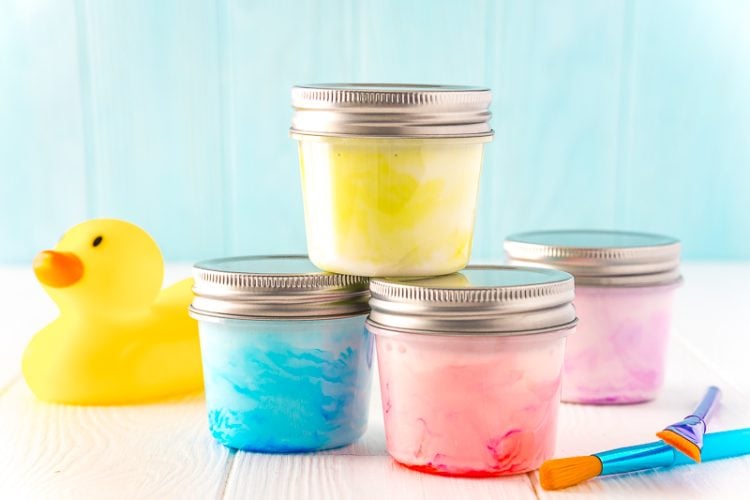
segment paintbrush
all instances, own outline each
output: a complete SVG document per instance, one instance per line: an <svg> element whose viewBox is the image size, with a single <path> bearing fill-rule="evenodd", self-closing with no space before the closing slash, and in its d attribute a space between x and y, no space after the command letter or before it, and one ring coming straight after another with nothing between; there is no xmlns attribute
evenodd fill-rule
<svg viewBox="0 0 750 500"><path fill-rule="evenodd" d="M688 456L696 462L700 462L704 435L707 429L707 422L711 414L718 406L721 396L719 387L711 386L694 412L681 421L671 425L656 434L661 440Z"/></svg>
<svg viewBox="0 0 750 500"><path fill-rule="evenodd" d="M660 441L651 443L621 448L585 456L548 460L542 464L539 475L542 488L549 490L559 489L574 485L597 476L630 472L662 467L669 467L694 463L689 457ZM733 430L706 434L704 440L703 460L708 461L750 454L750 427Z"/></svg>

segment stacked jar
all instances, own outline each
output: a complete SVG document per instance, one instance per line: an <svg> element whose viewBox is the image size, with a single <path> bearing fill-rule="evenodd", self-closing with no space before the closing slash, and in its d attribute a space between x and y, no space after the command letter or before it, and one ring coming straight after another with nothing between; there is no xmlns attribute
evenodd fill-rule
<svg viewBox="0 0 750 500"><path fill-rule="evenodd" d="M291 134L298 142L309 257L317 266L328 271L367 276L424 276L449 274L466 267L470 254L484 143L492 139L488 109L491 97L489 90L469 87L387 85L319 85L295 87L292 92L293 117Z"/></svg>
<svg viewBox="0 0 750 500"><path fill-rule="evenodd" d="M208 261L195 265L195 299L190 313L199 320L210 430L220 443L236 449L270 452L304 452L344 446L359 438L366 428L374 337L377 349L387 448L395 460L411 468L437 474L465 476L495 476L531 471L553 455L560 397L567 401L583 403L629 403L653 399L662 382L672 293L679 282L679 241L658 235L600 231L549 231L513 235L504 244L511 266L469 266L484 144L491 140L489 89L455 86L329 84L293 87L291 136L298 141L309 256L243 257ZM583 323L566 348L566 337L577 329L573 295Z"/></svg>
<svg viewBox="0 0 750 500"><path fill-rule="evenodd" d="M292 92L294 111L291 133L298 140L309 258L322 270L370 277L371 309L366 328L375 335L388 451L400 463L419 470L445 475L490 476L525 472L536 468L553 453L565 338L575 327L572 277L565 272L497 266L467 266L471 249L483 147L493 137L489 121L490 90L472 87L393 85L317 85L295 87Z"/></svg>

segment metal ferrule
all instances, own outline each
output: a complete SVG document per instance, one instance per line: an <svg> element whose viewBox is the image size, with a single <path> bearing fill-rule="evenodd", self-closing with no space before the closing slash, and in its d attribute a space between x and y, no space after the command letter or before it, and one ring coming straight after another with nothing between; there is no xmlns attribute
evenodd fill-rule
<svg viewBox="0 0 750 500"><path fill-rule="evenodd" d="M503 266L469 266L462 273L436 278L403 278L375 279L371 281L370 321L377 326L389 330L426 334L451 335L485 335L510 336L540 333L571 328L576 324L575 310L572 304L574 296L574 284L571 275L557 271L532 270ZM534 278L527 284L523 284L512 278L514 273ZM477 272L482 274L481 286L471 284ZM496 281L488 284L487 279Z"/></svg>
<svg viewBox="0 0 750 500"><path fill-rule="evenodd" d="M681 421L675 424L667 426L665 429L673 432L681 436L697 446L700 450L703 447L703 437L707 428L706 422L701 418L695 415L690 415Z"/></svg>
<svg viewBox="0 0 750 500"><path fill-rule="evenodd" d="M715 386L710 386L705 395L693 413L681 421L669 426L664 429L674 432L696 445L701 450L703 446L703 439L707 429L707 421L718 406L721 398L721 392L719 388Z"/></svg>
<svg viewBox="0 0 750 500"><path fill-rule="evenodd" d="M647 444L631 446L593 454L602 461L602 470L601 475L616 474L630 472L652 468L670 466L675 462L676 451L673 448L661 442L655 442Z"/></svg>
<svg viewBox="0 0 750 500"><path fill-rule="evenodd" d="M491 94L489 89L477 87L458 86L393 84L320 84L296 86L292 88L292 104L294 112L290 131L294 134L345 137L447 138L452 137L490 137L494 134L489 126Z"/></svg>

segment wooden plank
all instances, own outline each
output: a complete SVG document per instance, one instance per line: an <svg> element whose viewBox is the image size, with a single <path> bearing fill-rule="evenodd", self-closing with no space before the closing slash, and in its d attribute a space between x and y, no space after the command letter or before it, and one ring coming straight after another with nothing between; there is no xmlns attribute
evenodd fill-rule
<svg viewBox="0 0 750 500"><path fill-rule="evenodd" d="M223 196L226 192L222 176L221 99L218 36L218 13L214 2L189 1L117 3L75 0L82 78L86 89L83 99L87 154L86 158L89 216L120 217L144 226L159 242L169 260L191 260L226 255Z"/></svg>
<svg viewBox="0 0 750 500"><path fill-rule="evenodd" d="M0 263L30 263L36 249L48 241L56 241L68 224L85 218L87 207L80 83L76 43L76 21L72 2L30 1L17 0L3 2L0 17L0 178Z"/></svg>
<svg viewBox="0 0 750 500"><path fill-rule="evenodd" d="M717 3L669 1L653 2L632 0L634 11L631 53L633 65L629 91L630 116L623 132L624 147L619 150L627 156L618 173L617 210L618 225L674 234L685 242L685 255L690 258L732 259L747 257L750 247L748 214L750 210L750 170L745 167L750 161L750 143L746 140L750 133L750 98L746 90L750 85L750 66L745 63L750 55L747 33L747 20L750 15L750 4L738 0Z"/></svg>
<svg viewBox="0 0 750 500"><path fill-rule="evenodd" d="M228 450L215 443L208 433L203 397L192 397L156 404L121 407L82 407L47 404L37 401L23 383L19 381L0 400L0 414L2 418L0 429L0 449L6 450L0 456L0 497L7 498L219 498L222 493L225 475L231 456Z"/></svg>
<svg viewBox="0 0 750 500"><path fill-rule="evenodd" d="M178 260L241 252L300 251L305 245L295 146L288 137L290 84L314 80L406 79L486 84L495 89L494 120L496 140L488 149L477 216L476 257L499 257L501 236L519 229L568 225L615 226L674 232L686 241L686 254L692 257L747 257L750 170L742 168L750 158L750 104L746 2L729 0L714 6L706 2L620 0L600 5L583 0L540 6L526 2L332 2L262 3L231 0L167 2L62 2L9 0L0 17L0 66L14 77L0 79L0 169L11 181L0 183L0 212L15 215L0 218L0 262L24 262L42 242L58 236L69 224L91 215L117 215L147 225L163 242L167 255Z"/></svg>
<svg viewBox="0 0 750 500"><path fill-rule="evenodd" d="M750 263L734 262L712 262L694 263L683 264L684 285L676 294L673 331L676 337L681 339L694 356L713 369L737 390L750 398L750 379L747 367L747 348L742 347L748 345L748 321L745 315L750 309L750 294L747 287L750 282Z"/></svg>
<svg viewBox="0 0 750 500"><path fill-rule="evenodd" d="M293 84L353 80L352 61L357 57L348 41L356 34L354 26L356 2L297 2L281 9L278 3L226 0L220 3L222 70L226 103L222 122L226 161L224 195L227 201L227 216L232 222L230 252L236 254L298 253L306 250L305 231L296 142L289 137L290 115L290 91Z"/></svg>
<svg viewBox="0 0 750 500"><path fill-rule="evenodd" d="M268 455L237 453L227 484L226 498L322 499L369 499L410 500L415 498L434 499L464 498L479 499L510 499L535 498L534 491L527 476L523 475L504 478L473 479L441 477L415 472L399 465L387 456L340 455Z"/></svg>
<svg viewBox="0 0 750 500"><path fill-rule="evenodd" d="M619 92L622 66L624 2L593 3L586 1L540 3L532 2L490 2L486 68L488 75L486 83L493 88L493 127L497 134L490 147L482 176L474 254L478 259L502 257L502 240L508 233L525 230L579 227L613 227L616 202L614 198L617 137L620 111Z"/></svg>
<svg viewBox="0 0 750 500"><path fill-rule="evenodd" d="M369 0L361 3L360 28L354 35L358 37L359 54L355 62L358 72L357 77L363 81L414 83L483 85L486 77L485 54L487 47L487 30L492 28L492 20L487 17L488 7L486 0L469 0L462 2L400 2L396 0L375 1Z"/></svg>

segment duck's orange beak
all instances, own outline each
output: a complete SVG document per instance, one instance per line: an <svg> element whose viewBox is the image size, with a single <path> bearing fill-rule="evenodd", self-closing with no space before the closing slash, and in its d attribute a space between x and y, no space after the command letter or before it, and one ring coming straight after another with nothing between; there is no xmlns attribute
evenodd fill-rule
<svg viewBox="0 0 750 500"><path fill-rule="evenodd" d="M83 265L79 258L74 254L69 252L61 252L50 250L46 250L39 253L35 258L33 262L33 269L39 281L45 285L56 288L60 288L69 286L79 281L83 274Z"/></svg>

